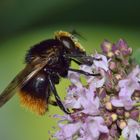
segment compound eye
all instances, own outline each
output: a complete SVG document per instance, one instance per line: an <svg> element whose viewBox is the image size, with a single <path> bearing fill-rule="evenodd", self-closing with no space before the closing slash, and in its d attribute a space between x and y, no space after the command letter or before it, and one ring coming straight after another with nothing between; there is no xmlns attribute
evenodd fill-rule
<svg viewBox="0 0 140 140"><path fill-rule="evenodd" d="M67 37L63 37L62 39L61 37L61 40L64 46L68 49L73 49L74 47L74 42L70 39L72 38Z"/></svg>
<svg viewBox="0 0 140 140"><path fill-rule="evenodd" d="M71 48L71 46L69 42L65 40L62 41L65 47L69 49Z"/></svg>

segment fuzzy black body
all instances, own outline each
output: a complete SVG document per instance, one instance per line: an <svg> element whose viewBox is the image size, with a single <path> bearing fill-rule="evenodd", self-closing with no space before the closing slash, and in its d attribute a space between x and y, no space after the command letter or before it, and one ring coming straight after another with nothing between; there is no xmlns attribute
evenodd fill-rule
<svg viewBox="0 0 140 140"><path fill-rule="evenodd" d="M66 77L68 73L68 69L70 66L70 61L69 59L65 59L62 55L66 53L66 51L64 47L60 41L54 39L51 39L44 41L34 46L30 49L26 55L25 60L26 63L30 65L32 65L33 62L39 60L40 62L41 63L45 58L47 62L45 66L30 80L21 88L21 91L31 95L33 98L44 99L48 102L48 101L50 94L50 90L48 78L47 76L50 75L52 80L54 84L59 84L60 77Z"/></svg>
<svg viewBox="0 0 140 140"><path fill-rule="evenodd" d="M12 81L2 93L0 96L0 107L4 105L14 94L16 90L17 90L21 91L19 93L22 104L26 106L35 112L42 115L46 112L48 108L48 104L57 105L66 113L70 112L64 107L58 94L56 90L55 85L60 83L59 82L61 77L67 77L68 73L68 71L73 69L70 69L71 61L73 61L79 64L86 63L84 64L92 63L87 59L85 51L78 42L74 37L73 39L73 35L67 32L62 31L58 31L60 32L56 33L55 38L46 40L39 43L30 48L25 57L25 61L26 65L25 67ZM51 101L50 98L51 93L53 93L56 101ZM76 70L76 72L79 72L83 74L89 75L89 74L82 71Z"/></svg>
<svg viewBox="0 0 140 140"><path fill-rule="evenodd" d="M27 65L32 65L34 61L35 62L38 61L38 63L44 61L46 61L47 62L45 66L24 85L20 90L21 99L22 103L30 108L34 111L40 114L44 114L46 111L48 107L48 104L50 95L50 91L51 91L48 79L48 76L49 74L52 81L54 84L58 84L59 82L60 77L66 77L68 72L68 69L70 65L70 60L64 58L63 55L65 52L64 46L62 44L59 40L53 39L48 39L50 40L46 40L32 47L27 53L25 59L25 63L26 61ZM35 102L41 101L45 103L43 106L41 102L41 104L40 108L36 107L32 108L28 101L27 102L25 101L29 99L27 98L31 98ZM26 100L23 99L25 99L25 95L26 96ZM36 106L35 104L32 106Z"/></svg>
<svg viewBox="0 0 140 140"><path fill-rule="evenodd" d="M51 90L50 85L48 80L48 76L50 76L50 78L54 84L59 84L60 78L63 77L67 77L68 71L69 68L71 63L71 59L65 58L64 56L71 53L76 55L76 53L80 54L80 50L79 49L79 53L77 48L75 48L74 44L70 39L65 37L64 40L68 42L71 45L70 48L65 47L65 46L60 40L56 39L49 39L42 42L38 44L33 46L27 53L25 59L25 63L26 61L27 65L33 65L33 63L37 61L41 63L42 61L46 61L47 62L45 66L20 89L22 96L22 93L26 94L36 101L37 100L45 100L46 104L44 108L48 109L47 108L47 105L49 101L50 93ZM86 54L83 52L81 52L82 56ZM45 112L39 112L39 114L43 114ZM26 101L24 101L24 104L27 105Z"/></svg>

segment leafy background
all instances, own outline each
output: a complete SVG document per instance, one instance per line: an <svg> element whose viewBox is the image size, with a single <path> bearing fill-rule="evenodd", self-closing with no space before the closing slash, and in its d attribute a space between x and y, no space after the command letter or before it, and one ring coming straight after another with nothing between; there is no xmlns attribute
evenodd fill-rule
<svg viewBox="0 0 140 140"><path fill-rule="evenodd" d="M60 30L72 31L70 30L75 29L83 35L86 40L80 40L83 46L84 46L88 53L92 53L95 50L100 50L100 46L101 42L105 39L115 42L120 38L124 38L128 42L129 46L134 47L134 56L139 63L140 61L139 57L140 53L140 2L139 0L130 1L132 0L119 0L115 1L111 0L104 1L98 0L88 0L90 1L82 0L73 0L69 1L61 0L24 0L1 0L0 3L0 76L1 80L0 85L0 92L2 92L5 87L12 79L24 66L24 56L26 52L31 46L40 41L48 38L52 38L54 31ZM54 107L50 106L50 111L44 116L38 116L35 114L20 106L17 94L4 106L0 109L0 140L39 140L49 140L48 130L53 130L52 127L56 125L56 120L51 117L51 115L57 113L62 114L60 110ZM63 100L63 98L66 92L66 89L69 83L66 79L62 79L60 84L56 87Z"/></svg>

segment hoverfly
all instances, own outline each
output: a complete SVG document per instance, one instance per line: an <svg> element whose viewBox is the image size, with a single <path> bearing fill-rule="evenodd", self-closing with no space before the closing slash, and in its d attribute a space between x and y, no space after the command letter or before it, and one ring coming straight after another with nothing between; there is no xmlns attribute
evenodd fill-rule
<svg viewBox="0 0 140 140"><path fill-rule="evenodd" d="M38 44L35 45L28 50L26 55L25 58L26 67L16 76L2 93L0 96L0 107L2 107L15 93L18 89L20 95L21 103L29 108L33 111L36 112L41 115L45 114L45 113L48 109L48 104L59 106L61 110L68 114L70 113L68 109L65 108L59 96L55 87L56 84L58 84L61 77L67 77L69 71L80 72L78 73L84 74L88 76L95 76L100 74L91 74L84 71L70 68L71 62L72 61L73 61L79 65L82 64L91 65L93 61L93 57L87 56L85 51L74 35L74 34L68 32L62 31L60 31L55 33L55 37L52 39L48 39L43 41ZM50 97L51 94L53 94L55 98L55 101L51 100Z"/></svg>

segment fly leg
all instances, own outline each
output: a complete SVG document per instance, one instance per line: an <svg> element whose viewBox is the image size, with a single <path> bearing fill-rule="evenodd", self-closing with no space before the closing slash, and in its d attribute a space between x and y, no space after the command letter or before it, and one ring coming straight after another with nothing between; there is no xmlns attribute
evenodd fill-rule
<svg viewBox="0 0 140 140"><path fill-rule="evenodd" d="M49 85L50 83L50 88L52 92L53 93L56 100L57 105L59 106L61 110L65 112L67 114L71 114L64 106L56 90L55 85L51 79L51 77L52 76L48 75Z"/></svg>
<svg viewBox="0 0 140 140"><path fill-rule="evenodd" d="M50 99L49 101L48 99L48 103L54 106L58 106L57 102Z"/></svg>
<svg viewBox="0 0 140 140"><path fill-rule="evenodd" d="M76 69L69 68L68 70L71 71L75 72L88 76L100 76L100 73L94 73L96 74L92 73L89 73L85 71Z"/></svg>
<svg viewBox="0 0 140 140"><path fill-rule="evenodd" d="M91 66L93 64L93 60L99 61L103 59L99 58L97 58L90 56L84 54L84 55L79 54L81 55L69 54L65 54L64 57L70 59L75 62L75 63L79 65L83 64Z"/></svg>

